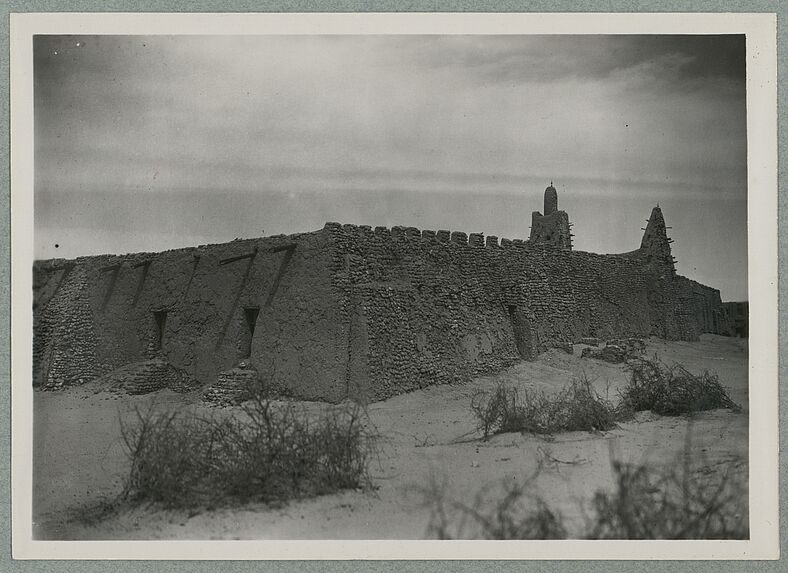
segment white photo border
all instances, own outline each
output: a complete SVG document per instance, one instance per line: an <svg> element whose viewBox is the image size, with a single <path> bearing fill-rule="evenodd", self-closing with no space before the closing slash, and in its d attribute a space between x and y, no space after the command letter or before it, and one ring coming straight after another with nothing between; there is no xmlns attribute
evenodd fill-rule
<svg viewBox="0 0 788 573"><path fill-rule="evenodd" d="M287 559L672 559L777 559L779 552L778 452L777 173L777 125L776 14L746 13L625 14L621 13L279 13L263 14L41 13L11 15L11 275L12 549L14 559ZM744 541L335 541L320 540L276 541L40 541L32 538L32 333L33 189L33 34L261 35L270 34L539 34L746 34L747 56L748 240L748 269L750 316L750 428L750 540Z"/></svg>

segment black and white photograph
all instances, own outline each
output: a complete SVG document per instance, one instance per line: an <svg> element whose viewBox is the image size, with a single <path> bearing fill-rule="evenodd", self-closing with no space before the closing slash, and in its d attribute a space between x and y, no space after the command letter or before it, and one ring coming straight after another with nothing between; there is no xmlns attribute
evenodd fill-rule
<svg viewBox="0 0 788 573"><path fill-rule="evenodd" d="M14 372L14 437L29 450L13 469L26 494L15 498L15 537L24 541L23 557L95 550L94 542L158 541L345 541L421 542L450 558L458 541L507 540L515 558L528 558L520 542L597 540L601 558L639 547L638 557L709 557L704 545L634 546L620 541L715 541L714 554L740 559L776 555L776 332L769 331L776 312L776 220L752 218L776 208L773 93L752 75L775 73L770 16L694 15L673 32L668 18L646 17L613 27L579 17L538 26L526 17L432 19L411 15L412 26L374 18L370 25L291 15L295 29L272 32L271 14L234 27L155 24L122 29L123 15L110 18L111 25L25 21L12 79L12 137L29 132L17 157L30 163L15 183L12 225L31 240L13 255L24 305L14 304ZM561 558L561 545L529 545ZM479 557L500 551L478 542Z"/></svg>

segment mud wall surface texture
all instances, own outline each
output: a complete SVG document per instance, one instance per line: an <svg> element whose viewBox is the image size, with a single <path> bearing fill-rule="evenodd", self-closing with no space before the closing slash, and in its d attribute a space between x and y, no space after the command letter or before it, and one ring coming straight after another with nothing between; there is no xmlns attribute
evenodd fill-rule
<svg viewBox="0 0 788 573"><path fill-rule="evenodd" d="M428 385L467 380L477 374L494 372L522 358L531 359L548 347L563 346L585 337L614 338L656 335L668 339L694 340L702 332L723 332L731 326L716 290L677 275L661 210L654 208L640 248L621 255L602 255L576 251L558 242L510 240L474 233L330 224L313 233L248 240L164 252L37 262L34 269L34 384L49 388L84 382L132 364L153 360L189 374L203 387L236 391L237 371L302 398L338 401L349 396L377 400ZM549 193L550 217L565 216ZM568 234L568 216L561 226Z"/></svg>
<svg viewBox="0 0 788 573"><path fill-rule="evenodd" d="M33 373L33 384L56 388L85 382L94 378L98 372L96 353L96 342L93 313L88 301L89 279L86 267L73 263L60 260L46 262L34 267L34 310Z"/></svg>
<svg viewBox="0 0 788 573"><path fill-rule="evenodd" d="M722 304L723 324L724 331L722 333L729 336L748 337L748 330L749 316L748 301L742 302L726 302Z"/></svg>
<svg viewBox="0 0 788 573"><path fill-rule="evenodd" d="M241 241L154 254L88 257L68 263L51 261L36 264L35 353L34 384L49 387L87 380L133 362L159 357L206 383L215 380L219 372L233 368L243 358L251 359L263 379L285 378L295 392L305 397L335 398L345 392L346 345L338 343L338 305L333 300L323 233L316 233ZM73 267L68 274L60 268L69 264Z"/></svg>
<svg viewBox="0 0 788 573"><path fill-rule="evenodd" d="M537 211L533 211L529 241L534 244L541 243L563 249L571 250L572 244L569 217L566 212L558 210L558 194L552 184L546 188L544 195L544 215Z"/></svg>
<svg viewBox="0 0 788 573"><path fill-rule="evenodd" d="M555 245L497 238L459 232L420 230L406 227L376 228L329 223L325 226L334 247L332 274L335 286L342 294L342 322L349 325L348 354L348 389L374 399L380 399L426 385L467 379L474 375L498 370L520 358L531 358L548 347L559 346L589 336L606 338L655 335L670 339L695 340L700 332L716 332L715 313L719 313L719 292L676 275L663 222L661 228L648 230L649 240L641 249L624 255L600 255L569 250ZM662 212L653 215L658 226Z"/></svg>
<svg viewBox="0 0 788 573"><path fill-rule="evenodd" d="M529 240L533 243L542 243L564 249L571 250L572 246L572 242L568 214L564 211L556 211L548 215L543 216L538 212L532 212L531 230Z"/></svg>

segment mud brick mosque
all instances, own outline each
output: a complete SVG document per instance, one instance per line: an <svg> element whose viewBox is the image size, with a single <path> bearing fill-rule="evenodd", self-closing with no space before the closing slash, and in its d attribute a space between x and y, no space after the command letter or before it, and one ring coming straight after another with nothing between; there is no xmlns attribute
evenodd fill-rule
<svg viewBox="0 0 788 573"><path fill-rule="evenodd" d="M529 240L408 227L374 227L326 223L322 230L151 253L105 255L34 262L34 297L33 384L47 390L86 382L104 376L122 381L131 393L168 387L178 391L207 386L206 397L218 399L246 380L259 378L304 399L338 401L350 396L378 400L429 385L467 380L476 375L498 371L521 359L531 359L544 350L590 337L608 338L657 336L670 340L696 340L701 333L725 333L730 326L718 290L677 275L661 208L653 208L639 248L628 253L603 255L573 250L568 213L558 209L558 195L552 184L545 191L543 213L533 212Z"/></svg>

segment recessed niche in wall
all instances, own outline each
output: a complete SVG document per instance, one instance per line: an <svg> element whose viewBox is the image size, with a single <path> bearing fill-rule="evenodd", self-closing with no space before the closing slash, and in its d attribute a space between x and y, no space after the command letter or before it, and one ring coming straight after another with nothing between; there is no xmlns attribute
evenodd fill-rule
<svg viewBox="0 0 788 573"><path fill-rule="evenodd" d="M259 313L259 307L246 307L244 311L245 324L246 328L242 329L241 337L240 352L242 358L249 358L251 355L251 344L253 337L256 323Z"/></svg>
<svg viewBox="0 0 788 573"><path fill-rule="evenodd" d="M153 314L155 324L154 339L154 350L162 350L167 317L167 310L161 310L159 311L154 311Z"/></svg>

